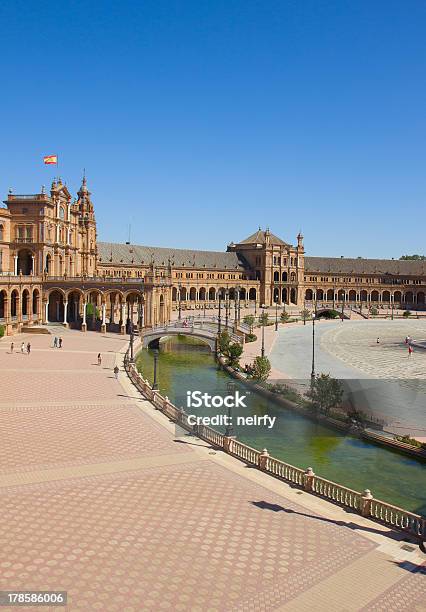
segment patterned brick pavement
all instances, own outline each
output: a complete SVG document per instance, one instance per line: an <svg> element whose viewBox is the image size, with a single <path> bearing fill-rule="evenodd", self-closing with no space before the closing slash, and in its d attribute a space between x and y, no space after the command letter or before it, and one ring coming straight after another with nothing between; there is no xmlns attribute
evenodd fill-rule
<svg viewBox="0 0 426 612"><path fill-rule="evenodd" d="M339 584L327 594L328 604L317 606L315 591L341 574L366 563L386 578L383 589L372 576L347 603L346 610L421 609L424 594L419 563L413 556L412 571L403 566L403 554L396 558L376 552L385 543L397 556L400 550L374 529L353 531L345 521L334 520L337 510L324 502L319 513L317 501L305 493L296 500L294 491L282 484L186 437L175 440L165 418L140 399L123 374L119 383L110 374L124 339L64 331L64 353L48 348L52 338L42 335L33 340L34 351L29 357L9 355L4 340L0 345L0 371L4 393L0 399L0 505L0 589L68 590L70 610L132 611L149 610L214 611L292 609L341 609L337 603ZM102 344L105 358L102 369L88 364ZM23 364L19 372L10 367L12 357Z"/></svg>

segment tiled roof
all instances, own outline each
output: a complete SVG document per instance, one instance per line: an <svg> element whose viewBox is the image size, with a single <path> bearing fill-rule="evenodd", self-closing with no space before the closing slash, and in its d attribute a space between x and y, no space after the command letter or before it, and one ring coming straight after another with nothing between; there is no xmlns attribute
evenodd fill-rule
<svg viewBox="0 0 426 612"><path fill-rule="evenodd" d="M194 268L241 270L245 270L247 266L242 258L238 256L236 252L221 252L179 249L148 246L98 242L98 260L103 264L121 264L149 265L153 259L155 266L167 266L169 259L174 268L184 267L189 269Z"/></svg>
<svg viewBox="0 0 426 612"><path fill-rule="evenodd" d="M324 273L371 274L413 276L426 275L426 261L373 259L355 258L308 257L305 257L305 272L311 273L315 272Z"/></svg>
<svg viewBox="0 0 426 612"><path fill-rule="evenodd" d="M264 244L266 241L265 231L264 231L259 228L256 232L247 238L239 242L238 244ZM290 246L282 240L273 234L269 233L270 244Z"/></svg>

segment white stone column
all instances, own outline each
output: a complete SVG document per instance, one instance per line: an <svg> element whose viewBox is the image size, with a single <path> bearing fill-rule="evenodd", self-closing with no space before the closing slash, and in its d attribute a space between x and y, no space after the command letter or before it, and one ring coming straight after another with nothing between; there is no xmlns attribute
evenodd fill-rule
<svg viewBox="0 0 426 612"><path fill-rule="evenodd" d="M64 303L64 319L63 321L64 325L67 325L67 315L68 303L66 300Z"/></svg>
<svg viewBox="0 0 426 612"><path fill-rule="evenodd" d="M33 255L31 255L32 261L32 267L31 274L34 275L35 275L35 256Z"/></svg>
<svg viewBox="0 0 426 612"><path fill-rule="evenodd" d="M16 255L14 255L14 273L17 277L18 273L18 256Z"/></svg>
<svg viewBox="0 0 426 612"><path fill-rule="evenodd" d="M48 299L45 304L45 321L47 325L49 322L48 317L49 301Z"/></svg>
<svg viewBox="0 0 426 612"><path fill-rule="evenodd" d="M106 323L106 305L104 302L102 305L102 325L105 325Z"/></svg>

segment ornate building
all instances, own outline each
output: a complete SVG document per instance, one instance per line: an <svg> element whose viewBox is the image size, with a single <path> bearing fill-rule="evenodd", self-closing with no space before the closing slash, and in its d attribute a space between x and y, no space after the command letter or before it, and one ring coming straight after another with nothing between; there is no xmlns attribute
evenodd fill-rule
<svg viewBox="0 0 426 612"><path fill-rule="evenodd" d="M241 242L228 244L226 252L201 251L98 242L94 209L85 176L75 200L60 179L53 181L49 195L43 188L39 194L19 195L9 192L4 208L0 208L0 320L9 335L33 323L57 322L83 329L115 330L123 334L132 316L142 326L151 326L168 321L174 308L197 310L217 307L219 296L247 306L271 305L276 304L300 311L305 306L312 308L392 306L400 308L423 308L425 304L426 267L423 261L413 261L306 257L302 235L298 234L296 246L287 243L267 230L259 230Z"/></svg>

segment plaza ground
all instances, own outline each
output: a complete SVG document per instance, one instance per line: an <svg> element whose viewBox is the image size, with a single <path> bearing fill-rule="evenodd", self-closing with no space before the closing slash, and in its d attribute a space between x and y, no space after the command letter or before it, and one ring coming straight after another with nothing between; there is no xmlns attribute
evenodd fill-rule
<svg viewBox="0 0 426 612"><path fill-rule="evenodd" d="M144 610L292 610L426 610L426 560L415 545L404 543L403 536L263 474L189 436L175 431L175 427L146 401L142 399L121 370L118 382L113 376L113 367L122 364L126 338L115 336L53 329L63 337L63 349L51 349L52 337L47 335L15 336L15 346L30 339L32 354L9 353L10 338L0 341L1 417L0 489L2 516L0 527L0 590L68 590L69 610L135 611ZM96 365L99 351L103 355L102 366Z"/></svg>

